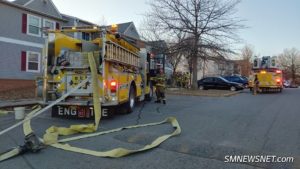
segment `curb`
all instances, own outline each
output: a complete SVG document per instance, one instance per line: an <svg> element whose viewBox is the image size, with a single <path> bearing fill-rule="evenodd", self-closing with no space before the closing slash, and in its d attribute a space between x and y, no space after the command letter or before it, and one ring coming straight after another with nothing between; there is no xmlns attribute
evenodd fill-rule
<svg viewBox="0 0 300 169"><path fill-rule="evenodd" d="M243 92L241 91L235 91L237 92L227 93L229 94L224 94L224 97L228 97L237 95L238 94Z"/></svg>
<svg viewBox="0 0 300 169"><path fill-rule="evenodd" d="M1 102L0 100L0 108L16 107L21 106L26 106L30 105L39 104L41 103L41 100L21 100L17 101L7 101Z"/></svg>
<svg viewBox="0 0 300 169"><path fill-rule="evenodd" d="M167 91L166 94L173 95L178 95L193 96L198 96L213 97L230 97L238 94L242 92L241 91L237 91L229 93L223 94L215 94L199 93L193 93L185 92L181 92Z"/></svg>

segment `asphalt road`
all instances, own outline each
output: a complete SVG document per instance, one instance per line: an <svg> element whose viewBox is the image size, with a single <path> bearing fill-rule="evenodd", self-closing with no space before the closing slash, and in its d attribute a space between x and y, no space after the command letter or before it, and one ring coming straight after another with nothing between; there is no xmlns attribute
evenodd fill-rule
<svg viewBox="0 0 300 169"><path fill-rule="evenodd" d="M228 169L279 168L299 168L300 161L296 159L300 156L300 89L287 89L279 94L265 94L254 96L247 91L231 97L218 97L176 96L168 96L167 105L151 103L141 103L130 115L118 115L110 120L101 120L100 131L125 126L160 121L169 116L173 116L177 118L182 129L181 135L172 138L153 150L120 158L100 158L61 150L49 147L36 154L26 154L0 163L0 169L126 169L208 169L212 168L220 169L224 168ZM151 142L155 137L173 131L168 124L159 126L128 130L108 135L71 142L72 145L97 150L107 150L118 147L139 148ZM295 157L294 163L224 163L225 155L266 155L289 156ZM51 118L49 113L45 113L31 122L36 135L42 136L46 128L52 125L67 126L71 124L84 123L89 121L68 120ZM0 153L23 142L22 128L20 127L7 134L0 136ZM0 117L0 131L15 123L13 114Z"/></svg>

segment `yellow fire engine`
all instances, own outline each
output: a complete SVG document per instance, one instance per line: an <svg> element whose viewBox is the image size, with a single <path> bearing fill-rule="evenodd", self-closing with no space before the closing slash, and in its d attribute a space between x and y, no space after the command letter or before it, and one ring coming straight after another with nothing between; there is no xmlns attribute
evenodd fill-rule
<svg viewBox="0 0 300 169"><path fill-rule="evenodd" d="M262 59L258 58L255 59L253 63L253 68L250 76L249 83L249 87L251 91L252 91L254 84L255 76L257 76L259 82L258 86L261 92L282 92L283 86L283 74L281 69L279 69L276 63L276 57L272 57L265 56L267 57L262 57Z"/></svg>
<svg viewBox="0 0 300 169"><path fill-rule="evenodd" d="M152 86L150 80L150 75L149 70L152 62L150 55L145 49L137 46L143 42L136 43L138 40L117 33L117 28L114 24L111 29L96 27L73 27L49 32L45 51L46 55L44 58L44 74L43 95L44 101L47 105L71 90L81 82L87 78L91 78L91 74L88 61L88 54L92 53L96 63L98 75L100 100L102 107L102 116L111 116L117 111L121 111L131 113L137 101L139 101L152 98L153 92ZM92 118L94 115L92 98L93 92L91 84L91 80L89 80L78 90L69 96L62 102L52 108L52 116L56 117L81 118ZM89 37L88 40L77 39L71 36L78 34L76 33L85 34Z"/></svg>

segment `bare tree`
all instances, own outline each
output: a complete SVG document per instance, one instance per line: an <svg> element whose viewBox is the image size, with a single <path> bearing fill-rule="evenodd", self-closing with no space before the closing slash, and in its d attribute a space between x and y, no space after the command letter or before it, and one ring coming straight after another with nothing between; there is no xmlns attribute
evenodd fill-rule
<svg viewBox="0 0 300 169"><path fill-rule="evenodd" d="M174 35L176 35L174 39L173 37L168 44L167 55L167 60L171 65L173 69L173 73L175 73L177 70L178 65L182 62L184 56L189 54L187 52L185 49L185 38L186 34L182 32L178 31L180 32L175 32Z"/></svg>
<svg viewBox="0 0 300 169"><path fill-rule="evenodd" d="M173 74L176 72L179 65L183 60L185 55L189 55L188 54L185 49L188 44L186 42L186 33L185 33L181 31L174 30L173 32L165 32L158 27L158 22L154 20L152 19L154 18L145 18L140 27L140 35L143 40L153 43L149 43L153 49L157 50L161 53L165 54L166 56L166 61L171 65L173 70ZM160 42L163 41L166 43L166 46L161 46L159 42Z"/></svg>
<svg viewBox="0 0 300 169"><path fill-rule="evenodd" d="M251 58L253 58L254 55L254 51L253 47L249 45L245 45L242 49L241 51L241 55L243 60L246 60L250 62Z"/></svg>
<svg viewBox="0 0 300 169"><path fill-rule="evenodd" d="M165 39L159 35L161 35L161 30L159 28L158 24L153 18L145 17L143 21L142 21L140 26L139 27L139 31L141 39L147 41L159 41L163 39Z"/></svg>
<svg viewBox="0 0 300 169"><path fill-rule="evenodd" d="M168 50L168 51L166 59L171 66L172 66L173 70L173 75L176 71L177 72L178 65L179 65L182 60L183 56L181 52L174 48L174 46L170 46Z"/></svg>
<svg viewBox="0 0 300 169"><path fill-rule="evenodd" d="M295 83L295 80L298 73L300 73L300 51L295 48L290 48L292 49L285 49L282 54L279 55L279 63L282 68L286 71L287 75L291 77L292 78L292 82Z"/></svg>
<svg viewBox="0 0 300 169"><path fill-rule="evenodd" d="M236 30L243 27L240 20L234 17L236 4L237 5L241 0L153 0L149 3L151 7L151 11L147 14L148 18L151 18L156 21L156 28L162 31L167 32L181 31L187 34L190 44L186 50L189 50L193 72L193 87L196 88L197 84L198 58L206 55L201 53L208 49L212 49L216 51L231 52L230 47L227 45L238 39L238 37L235 33Z"/></svg>
<svg viewBox="0 0 300 169"><path fill-rule="evenodd" d="M102 15L101 19L98 20L97 23L98 24L101 26L107 26L107 21L105 17L103 16Z"/></svg>
<svg viewBox="0 0 300 169"><path fill-rule="evenodd" d="M242 69L242 73L244 76L248 76L250 75L251 67L251 60L254 56L254 47L250 45L245 45L241 50L241 57L242 61L241 65L243 70Z"/></svg>

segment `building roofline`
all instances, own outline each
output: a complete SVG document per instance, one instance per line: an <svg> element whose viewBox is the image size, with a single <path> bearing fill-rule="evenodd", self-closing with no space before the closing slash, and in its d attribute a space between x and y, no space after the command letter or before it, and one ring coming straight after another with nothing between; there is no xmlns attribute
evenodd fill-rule
<svg viewBox="0 0 300 169"><path fill-rule="evenodd" d="M121 25L134 23L133 24L135 23L132 21L128 21L130 22L117 23L114 24ZM111 26L112 24L108 25L106 26Z"/></svg>
<svg viewBox="0 0 300 169"><path fill-rule="evenodd" d="M57 8L55 4L54 4L52 0L49 0L52 5L60 16L61 18L62 16L60 12Z"/></svg>
<svg viewBox="0 0 300 169"><path fill-rule="evenodd" d="M61 16L65 17L74 18L72 19L77 19L82 22L88 24L92 25L99 26L98 24L90 22L91 21L84 20L80 18L73 16L65 14L62 14L61 12Z"/></svg>
<svg viewBox="0 0 300 169"><path fill-rule="evenodd" d="M127 22L130 23L129 25L124 32L124 34L128 31L131 25L134 25L133 22ZM126 24L128 23L124 23L122 24ZM123 23L119 24L120 25Z"/></svg>
<svg viewBox="0 0 300 169"><path fill-rule="evenodd" d="M26 7L19 5L13 3L5 0L0 0L0 3L6 5L16 8L29 12L31 12L35 14L37 14L50 18L65 22L67 22L67 20L61 18L46 14L47 13L40 12Z"/></svg>
<svg viewBox="0 0 300 169"><path fill-rule="evenodd" d="M32 3L34 0L30 0L23 5L21 6L26 6Z"/></svg>

